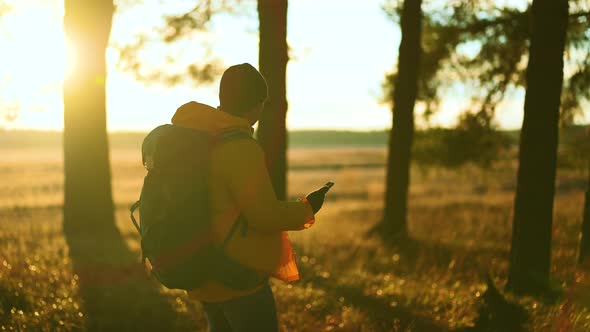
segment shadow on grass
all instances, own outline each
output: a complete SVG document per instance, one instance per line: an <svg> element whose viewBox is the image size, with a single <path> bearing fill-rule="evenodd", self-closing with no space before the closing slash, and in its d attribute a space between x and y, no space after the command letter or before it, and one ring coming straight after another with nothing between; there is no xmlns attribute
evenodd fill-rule
<svg viewBox="0 0 590 332"><path fill-rule="evenodd" d="M325 278L315 273L309 265L300 264L300 271L302 275L306 275L306 281L311 283L313 287L325 291L328 296L333 299L343 298L345 303L353 306L365 313L370 321L368 326L379 331L449 331L448 327L440 322L436 322L433 318L402 304L406 301L398 297L384 296L378 296L372 293L367 293L362 285L350 285L340 282L333 278ZM331 246L330 252L347 252L347 258L341 258L337 261L343 264L357 260L366 255L368 259L364 268L375 269L375 272L392 271L389 267L381 266L369 258L378 255L374 248L353 248L343 242L340 246ZM296 242L294 246L296 252L306 252ZM363 255L359 255L362 250Z"/></svg>
<svg viewBox="0 0 590 332"><path fill-rule="evenodd" d="M489 263L492 259L508 260L509 256L509 249L499 244L470 241L469 240L448 242L417 239L411 236L400 238L383 237L371 231L365 236L376 240L386 251L402 255L405 259L408 265L415 265L421 260L423 264L427 263L430 267L445 270L454 265L462 271L467 271L476 272L480 277L483 280L489 271L490 266Z"/></svg>
<svg viewBox="0 0 590 332"><path fill-rule="evenodd" d="M437 275L446 280L460 280L465 286L465 282L476 283L483 282L488 271L490 259L495 258L506 260L508 256L508 250L500 246L491 244L487 246L480 243L469 245L467 241L444 243L408 238L386 241L376 234L372 234L358 247L345 242L328 244L330 252L337 253L337 263L330 262L326 268L338 269L339 264L344 264L354 270L360 270L371 275L390 273L406 276L411 279L422 273L431 274L436 282ZM403 297L379 296L365 291L362 286L349 286L317 275L308 281L335 298L343 297L347 302L365 312L368 318L383 331L448 331L449 327L435 320L421 308L416 308L411 305L404 305ZM302 274L315 275L313 270L306 271L307 265L301 264ZM297 252L306 252L300 246L294 245ZM328 263L320 260L316 263L321 265ZM365 263L354 265L360 260ZM394 262L390 257L397 257ZM395 300L395 306L390 305Z"/></svg>
<svg viewBox="0 0 590 332"><path fill-rule="evenodd" d="M382 331L430 331L434 332L441 331L449 331L446 327L436 322L429 317L416 314L409 309L402 306L391 306L388 298L365 294L362 289L351 286L340 285L327 279L316 278L311 281L313 285L326 291L331 297L336 298L343 297L346 303L350 303L366 313L373 323L377 325Z"/></svg>
<svg viewBox="0 0 590 332"><path fill-rule="evenodd" d="M117 230L112 228L108 230L94 231L64 229L74 272L78 276L81 296L87 317L86 326L87 331L169 331L178 329L179 320L178 315L162 294L158 292L157 284L149 278L139 262L137 256L131 252Z"/></svg>

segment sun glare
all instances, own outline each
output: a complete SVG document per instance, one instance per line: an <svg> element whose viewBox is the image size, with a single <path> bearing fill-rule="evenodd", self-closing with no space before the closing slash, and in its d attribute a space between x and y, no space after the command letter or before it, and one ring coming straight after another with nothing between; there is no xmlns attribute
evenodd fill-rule
<svg viewBox="0 0 590 332"><path fill-rule="evenodd" d="M3 51L1 57L3 67L0 71L0 76L11 78L9 84L13 89L14 97L35 94L42 92L61 84L70 66L66 66L66 49L70 52L64 37L61 21L53 10L44 6L28 6L12 12L5 17L3 23L4 33L0 33L0 47Z"/></svg>
<svg viewBox="0 0 590 332"><path fill-rule="evenodd" d="M75 48L69 40L64 36L64 53L62 58L63 64L62 81L72 75L75 70L77 62L77 56Z"/></svg>

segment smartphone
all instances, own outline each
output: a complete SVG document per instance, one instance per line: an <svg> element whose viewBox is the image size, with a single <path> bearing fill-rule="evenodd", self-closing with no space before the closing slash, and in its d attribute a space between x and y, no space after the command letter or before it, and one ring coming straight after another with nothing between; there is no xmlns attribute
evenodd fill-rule
<svg viewBox="0 0 590 332"><path fill-rule="evenodd" d="M328 182L323 186L323 190L321 190L325 193L327 193L334 184L334 182Z"/></svg>

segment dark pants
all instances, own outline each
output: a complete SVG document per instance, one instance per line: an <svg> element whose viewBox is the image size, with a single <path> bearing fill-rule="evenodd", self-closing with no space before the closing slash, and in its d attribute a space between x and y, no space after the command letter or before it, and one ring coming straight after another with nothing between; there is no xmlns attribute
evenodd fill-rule
<svg viewBox="0 0 590 332"><path fill-rule="evenodd" d="M248 332L252 331L265 332L278 332L278 325L277 314L273 294L269 285L265 285L263 288L252 294L223 302L215 303L211 303L203 302L203 307L205 311L211 332Z"/></svg>

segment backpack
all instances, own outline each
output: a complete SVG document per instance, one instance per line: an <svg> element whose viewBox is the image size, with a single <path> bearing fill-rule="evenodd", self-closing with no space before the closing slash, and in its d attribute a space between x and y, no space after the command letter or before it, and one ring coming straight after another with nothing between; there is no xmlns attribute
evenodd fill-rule
<svg viewBox="0 0 590 332"><path fill-rule="evenodd" d="M142 157L143 163L148 172L144 180L139 200L130 207L132 221L141 236L142 261L149 260L151 267L151 274L167 288L188 290L200 287L205 282L211 280L218 281L230 288L241 290L251 289L265 282L268 277L244 266L227 256L224 251L226 244L241 224L245 233L246 221L241 217L237 219L221 244L213 242L208 180L211 152L215 145L238 139L253 139L251 136L238 130L231 130L215 136L203 131L168 124L157 127L146 136L142 145ZM135 209L139 209L140 223L138 224L134 216Z"/></svg>

